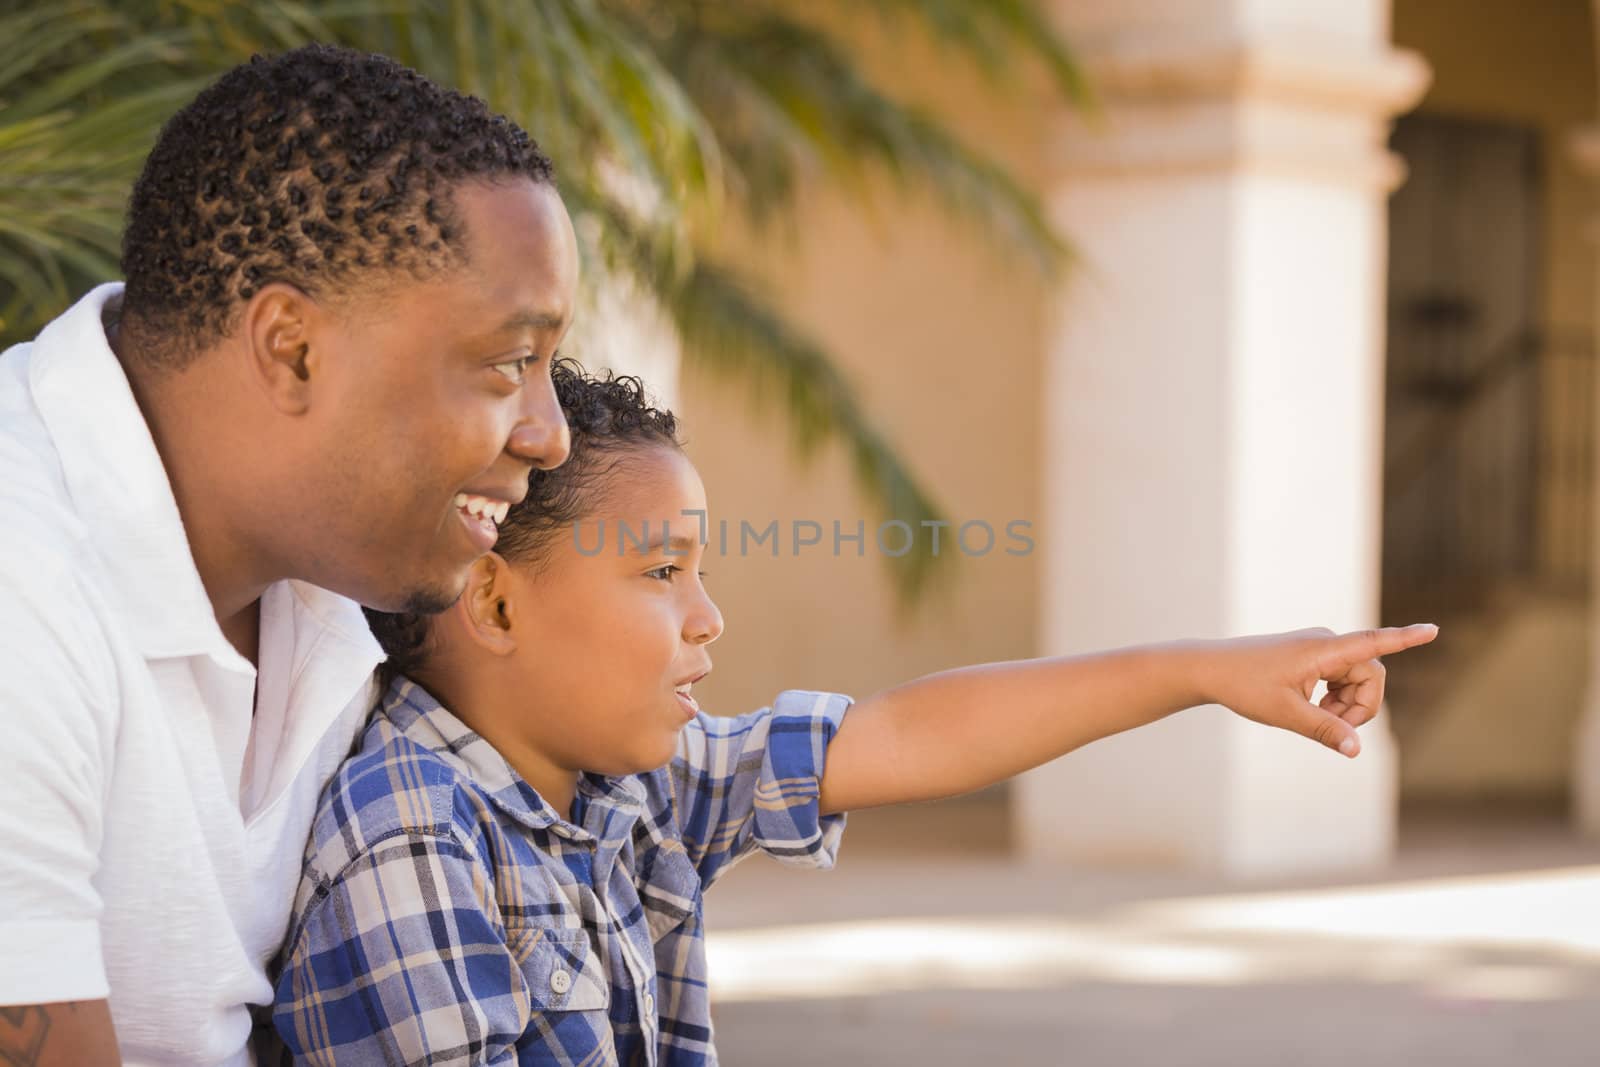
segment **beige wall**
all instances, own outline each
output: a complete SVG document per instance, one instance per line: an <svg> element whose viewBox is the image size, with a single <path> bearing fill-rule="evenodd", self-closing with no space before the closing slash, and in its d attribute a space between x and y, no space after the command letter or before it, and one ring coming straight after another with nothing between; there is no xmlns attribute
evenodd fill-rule
<svg viewBox="0 0 1600 1067"><path fill-rule="evenodd" d="M765 277L769 294L835 353L863 403L953 520L984 519L1000 531L1011 518L1037 521L1042 283L1028 268L999 253L974 226L947 219L930 201L877 186L870 212L814 189L805 196L795 226L736 241L738 257ZM789 458L781 416L753 407L743 384L707 379L686 352L679 400L690 453L705 478L713 517L730 520L730 555L708 555L709 585L727 619L714 674L696 690L710 711L735 712L764 704L782 687L830 688L860 696L915 675L968 662L1025 656L1035 653L1037 559L994 552L982 559L962 559L927 602L902 619L870 535L877 520L854 492L843 452L831 448L807 471ZM1016 106L959 79L932 80L917 73L950 68L900 48L878 51L889 77L920 99L935 102L971 140L1032 172L1040 131L1035 109ZM826 528L824 544L773 560L761 550L741 559L736 543L740 518L762 528L771 520L814 519ZM868 531L867 557L832 555L831 523L838 519L848 532L864 517Z"/></svg>

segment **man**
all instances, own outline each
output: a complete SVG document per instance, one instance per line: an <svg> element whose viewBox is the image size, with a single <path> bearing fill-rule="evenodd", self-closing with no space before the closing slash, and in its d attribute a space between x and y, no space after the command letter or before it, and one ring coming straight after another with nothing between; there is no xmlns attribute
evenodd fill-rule
<svg viewBox="0 0 1600 1067"><path fill-rule="evenodd" d="M578 266L575 239L545 157L516 125L388 60L317 45L233 69L166 124L133 192L124 240L123 286L103 285L0 363L0 799L0 1054L8 1064L249 1063L250 1008L272 1000L265 968L282 940L313 806L369 709L378 651L358 608L439 611L459 595L471 563L494 543L498 518L525 493L530 469L562 463L569 444L548 368L572 316Z"/></svg>

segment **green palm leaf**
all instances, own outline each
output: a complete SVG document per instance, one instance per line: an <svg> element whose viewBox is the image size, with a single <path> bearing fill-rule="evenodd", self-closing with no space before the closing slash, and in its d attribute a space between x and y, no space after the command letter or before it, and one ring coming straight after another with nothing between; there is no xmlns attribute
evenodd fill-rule
<svg viewBox="0 0 1600 1067"><path fill-rule="evenodd" d="M761 299L737 273L701 255L686 264L670 242L670 234L637 228L613 204L580 201L580 211L608 220L602 231L607 270L626 274L645 291L655 293L677 329L685 362L746 384L759 408L783 418L794 453L804 460L814 458L826 443L838 442L845 448L858 490L883 519L898 519L919 530L923 521L942 521L940 509L861 406L853 388L821 347ZM894 560L890 572L904 607L914 603L939 563L950 557L912 551Z"/></svg>
<svg viewBox="0 0 1600 1067"><path fill-rule="evenodd" d="M132 173L146 152L161 121L199 85L174 78L172 64L181 57L188 36L179 30L146 34L124 17L95 3L70 2L45 8L0 8L0 149L0 337L8 341L31 335L83 288L115 275L123 206Z"/></svg>
<svg viewBox="0 0 1600 1067"><path fill-rule="evenodd" d="M801 333L752 293L737 274L703 259L669 295L667 305L683 339L686 362L701 364L722 376L748 382L757 401L767 410L786 417L791 442L797 454L809 459L826 443L837 441L845 448L857 488L883 519L897 519L920 531L925 522L945 521L943 513L856 398L856 394L819 344ZM890 572L903 606L913 604L936 569L952 556L914 550L892 561Z"/></svg>
<svg viewBox="0 0 1600 1067"><path fill-rule="evenodd" d="M948 50L970 61L993 82L1004 84L1019 70L1018 56L1031 57L1041 63L1065 99L1081 107L1092 107L1092 96L1087 79L1052 24L1044 7L1030 0L986 0L980 4L965 0L868 0L865 5L890 24L891 30L920 30Z"/></svg>

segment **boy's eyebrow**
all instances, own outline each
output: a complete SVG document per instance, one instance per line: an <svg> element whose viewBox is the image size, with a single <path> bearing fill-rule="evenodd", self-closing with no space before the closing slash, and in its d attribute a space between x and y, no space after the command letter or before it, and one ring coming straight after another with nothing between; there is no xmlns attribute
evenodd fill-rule
<svg viewBox="0 0 1600 1067"><path fill-rule="evenodd" d="M696 537L683 534L675 534L665 543L674 553L685 554L701 544ZM635 549L642 554L651 554L660 551L663 547L664 543L660 534L652 535L648 543L641 549Z"/></svg>

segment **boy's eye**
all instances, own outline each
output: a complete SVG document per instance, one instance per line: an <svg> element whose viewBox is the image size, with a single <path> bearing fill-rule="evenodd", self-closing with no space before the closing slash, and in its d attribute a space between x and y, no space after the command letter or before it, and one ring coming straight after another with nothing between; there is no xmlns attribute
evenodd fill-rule
<svg viewBox="0 0 1600 1067"><path fill-rule="evenodd" d="M673 580L673 576L678 573L684 573L684 569L676 565L668 564L646 572L645 576L655 579L669 582ZM696 571L698 576L702 581L708 576L706 571Z"/></svg>

